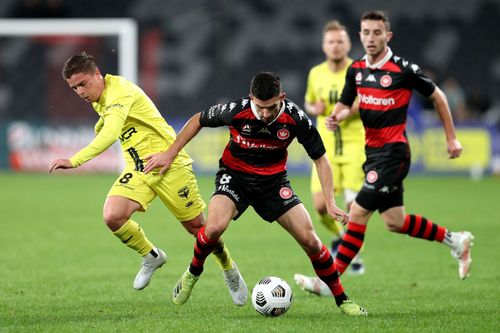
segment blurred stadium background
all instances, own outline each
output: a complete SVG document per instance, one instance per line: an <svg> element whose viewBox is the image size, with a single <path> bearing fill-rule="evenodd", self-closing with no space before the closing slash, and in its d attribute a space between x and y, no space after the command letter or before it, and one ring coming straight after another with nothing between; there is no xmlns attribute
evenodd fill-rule
<svg viewBox="0 0 500 333"><path fill-rule="evenodd" d="M326 0L309 1L289 0L285 6L278 0L233 1L227 0L167 0L118 1L110 0L1 0L0 9L0 170L45 171L50 160L55 157L69 156L87 143L93 135L92 127L97 118L89 105L74 96L61 78L60 70L64 60L83 49L95 55L103 72L126 74L141 86L154 101L168 122L177 129L194 113L227 98L236 98L247 93L250 79L257 70L271 70L280 74L286 91L291 99L302 106L307 74L310 67L322 61L321 34L324 23L331 19L338 19L348 26L353 43L352 58L364 54L357 35L361 12L370 9L383 9L389 11L395 35L390 45L398 54L419 64L446 91L458 128L458 135L464 147L464 156L452 163L446 158L444 136L437 116L426 101L415 95L410 112L409 126L413 151L413 173L436 174L451 173L480 177L485 174L500 174L500 39L495 34L500 17L500 0L424 0L408 2L374 0L370 1ZM198 171L211 173L217 165L214 161L218 156L227 138L226 131L205 130L189 148ZM126 18L127 36L137 33L135 49L108 31L96 36L95 25L116 26L113 22L100 20ZM35 21L10 21L37 19L60 30L61 34L16 35L14 25L28 26ZM83 169L95 171L112 171L120 167L114 160L120 153L116 147ZM307 173L311 163L303 159L302 149L295 146L290 152L289 171ZM81 33L70 33L56 24L64 19L85 19L93 28L82 26L75 20L72 29L81 29Z"/></svg>

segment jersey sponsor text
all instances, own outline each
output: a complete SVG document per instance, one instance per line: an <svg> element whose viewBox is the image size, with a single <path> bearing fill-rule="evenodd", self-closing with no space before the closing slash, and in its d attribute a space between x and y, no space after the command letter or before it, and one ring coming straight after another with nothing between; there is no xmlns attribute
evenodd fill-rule
<svg viewBox="0 0 500 333"><path fill-rule="evenodd" d="M391 106L395 105L395 99L391 97L392 98L381 98L375 97L372 95L367 95L360 93L359 92L358 96L361 103L371 105L376 105Z"/></svg>

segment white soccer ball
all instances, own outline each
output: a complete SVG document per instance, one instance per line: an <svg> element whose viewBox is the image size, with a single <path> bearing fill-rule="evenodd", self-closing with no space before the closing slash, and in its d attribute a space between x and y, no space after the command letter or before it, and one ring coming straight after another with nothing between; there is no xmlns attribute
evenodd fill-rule
<svg viewBox="0 0 500 333"><path fill-rule="evenodd" d="M277 277L265 277L258 282L253 289L252 294L252 303L255 309L262 315L276 317L282 315L290 308L293 296L292 291L287 282Z"/></svg>

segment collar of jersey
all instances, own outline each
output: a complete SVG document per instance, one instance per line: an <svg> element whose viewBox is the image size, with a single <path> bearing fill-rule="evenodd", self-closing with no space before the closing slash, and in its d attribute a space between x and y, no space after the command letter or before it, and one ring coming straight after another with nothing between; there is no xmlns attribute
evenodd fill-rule
<svg viewBox="0 0 500 333"><path fill-rule="evenodd" d="M92 102L97 104L104 105L105 103L106 96L107 92L107 89L111 83L110 81L111 79L111 75L107 74L105 74L103 78L104 82L104 86L105 85L100 97L99 98L96 102Z"/></svg>
<svg viewBox="0 0 500 333"><path fill-rule="evenodd" d="M285 101L283 101L282 106L278 114L277 115L270 123L266 124L267 126L272 124L274 122L281 116L285 109ZM251 99L250 101L251 109L255 117L259 120L261 120L261 119L256 109L256 107L253 101Z"/></svg>
<svg viewBox="0 0 500 333"><path fill-rule="evenodd" d="M389 61L393 55L391 48L387 47L388 51L384 58L375 64L370 64L368 61L367 55L366 54L363 58L365 61L366 67L372 69L379 69Z"/></svg>

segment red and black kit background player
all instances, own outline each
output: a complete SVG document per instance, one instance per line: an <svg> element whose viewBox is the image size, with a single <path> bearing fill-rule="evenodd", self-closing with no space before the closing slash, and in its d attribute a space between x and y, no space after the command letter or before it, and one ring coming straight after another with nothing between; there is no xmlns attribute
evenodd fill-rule
<svg viewBox="0 0 500 333"><path fill-rule="evenodd" d="M219 162L220 168L216 176L216 188L214 194L221 194L227 196L235 203L238 212L237 219L250 204L265 221L272 222L301 201L293 191L287 178L286 163L288 154L287 148L295 137L303 145L310 158L314 160L320 158L326 151L320 136L317 130L308 117L295 103L285 98L281 104L279 112L276 118L267 124L261 120L250 97L245 97L225 104L214 105L201 113L200 125L204 127L214 127L227 126L230 131L230 139Z"/></svg>
<svg viewBox="0 0 500 333"><path fill-rule="evenodd" d="M451 248L453 257L459 262L459 276L462 280L468 276L471 262L470 252L473 236L469 231L455 232L435 223L423 216L415 214L407 214L403 202L403 181L408 173L410 165L410 149L406 133L407 108L414 89L431 100L441 120L446 138L448 157L453 158L459 157L463 149L456 137L452 116L445 95L430 79L425 76L417 65L405 59L395 55L387 45L393 36L387 14L382 11L368 11L361 16L360 39L366 52L363 58L353 62L346 75L346 81L342 95L330 117L326 119L326 127L332 130L353 111L350 107L357 95L360 115L366 132L365 152L367 159L364 165L365 180L362 188L351 206L347 231L343 237L335 262L339 272L343 273L363 245L368 221L374 211L378 210L386 227L390 231L441 243Z"/></svg>
<svg viewBox="0 0 500 333"><path fill-rule="evenodd" d="M392 207L403 205L403 187L402 182L408 173L410 166L410 149L406 132L407 111L413 90L417 91L425 97L429 97L434 91L436 86L422 71L419 66L396 55L388 47L388 54L376 64L370 66L367 61L366 56L353 62L347 73L345 86L339 102L351 106L357 96L359 101L359 110L366 132L366 141L365 150L367 159L363 167L365 174L365 182L356 199L359 204L370 211L378 210L382 212Z"/></svg>

